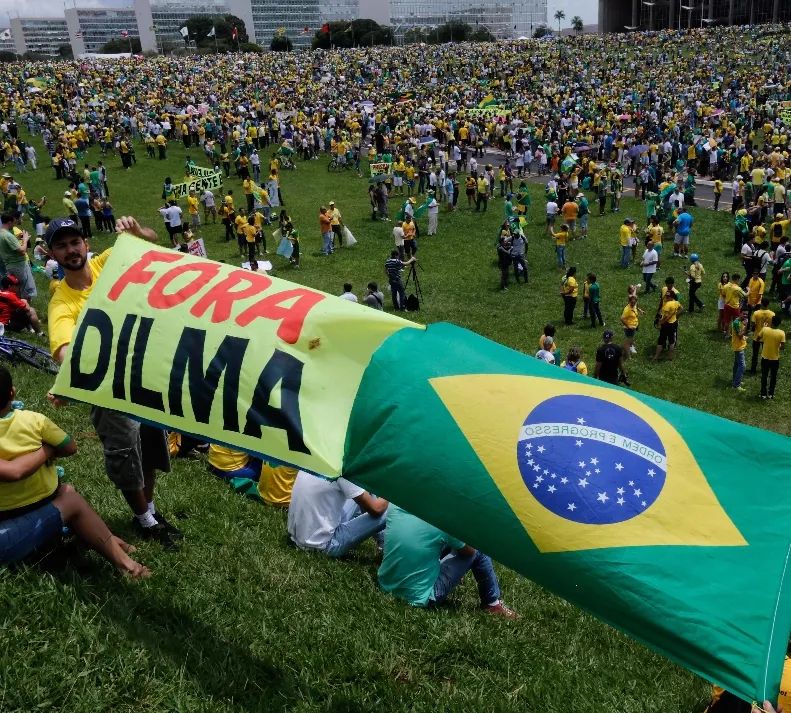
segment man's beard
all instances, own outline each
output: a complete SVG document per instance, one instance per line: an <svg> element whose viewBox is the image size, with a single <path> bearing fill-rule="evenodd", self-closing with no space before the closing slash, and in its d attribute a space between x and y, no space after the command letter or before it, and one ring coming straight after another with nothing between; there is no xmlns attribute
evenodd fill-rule
<svg viewBox="0 0 791 713"><path fill-rule="evenodd" d="M87 262L87 254L85 255L80 255L80 261L77 266L73 266L73 264L69 264L65 261L61 265L65 271L81 271L84 267ZM71 256L67 256L67 261Z"/></svg>

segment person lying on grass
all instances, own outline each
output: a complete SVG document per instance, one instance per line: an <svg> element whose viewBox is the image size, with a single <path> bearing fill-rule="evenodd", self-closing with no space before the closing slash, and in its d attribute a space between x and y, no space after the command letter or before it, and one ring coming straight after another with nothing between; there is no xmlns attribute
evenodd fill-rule
<svg viewBox="0 0 791 713"><path fill-rule="evenodd" d="M30 411L13 410L12 403L16 393L9 370L0 364L0 488L0 565L22 560L44 544L60 536L64 525L68 525L82 541L110 561L118 571L133 578L151 576L149 570L129 557L134 548L112 534L101 518L71 485L60 483L53 459L75 455L77 444L53 422L41 414Z"/></svg>

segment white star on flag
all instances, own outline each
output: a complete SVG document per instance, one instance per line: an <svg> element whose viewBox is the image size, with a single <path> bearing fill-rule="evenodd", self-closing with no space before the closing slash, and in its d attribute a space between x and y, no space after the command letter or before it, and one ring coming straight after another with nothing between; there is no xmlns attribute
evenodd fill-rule
<svg viewBox="0 0 791 713"><path fill-rule="evenodd" d="M566 484L568 483L568 478L564 477L562 478L561 478L560 482L565 485Z"/></svg>
<svg viewBox="0 0 791 713"><path fill-rule="evenodd" d="M534 465L533 470L537 472L541 470L540 465L536 465L538 464Z"/></svg>
<svg viewBox="0 0 791 713"><path fill-rule="evenodd" d="M606 492L602 493L598 493L597 500L603 503L606 503L609 498L608 497L606 493Z"/></svg>
<svg viewBox="0 0 791 713"><path fill-rule="evenodd" d="M578 418L577 419L578 424L583 425L585 424L585 422L584 418L580 418L582 417Z"/></svg>
<svg viewBox="0 0 791 713"><path fill-rule="evenodd" d="M583 444L584 443L580 440L578 440L574 443L576 443L576 446L581 447Z"/></svg>
<svg viewBox="0 0 791 713"><path fill-rule="evenodd" d="M535 462L533 459L529 459L527 462L527 463L529 466L533 466Z"/></svg>
<svg viewBox="0 0 791 713"><path fill-rule="evenodd" d="M617 502L618 505L623 505L625 501L623 497L619 497L616 502Z"/></svg>
<svg viewBox="0 0 791 713"><path fill-rule="evenodd" d="M625 491L624 488L620 487L616 491L618 495L623 495Z"/></svg>
<svg viewBox="0 0 791 713"><path fill-rule="evenodd" d="M540 483L544 481L543 476L539 475L536 478L536 482Z"/></svg>
<svg viewBox="0 0 791 713"><path fill-rule="evenodd" d="M641 503L642 507L646 507L646 501L642 501Z"/></svg>
<svg viewBox="0 0 791 713"><path fill-rule="evenodd" d="M544 475L548 475L549 474L549 470L544 470L543 473Z"/></svg>
<svg viewBox="0 0 791 713"><path fill-rule="evenodd" d="M628 483L630 487L633 487L635 483L633 482L635 481L629 481L629 483Z"/></svg>
<svg viewBox="0 0 791 713"><path fill-rule="evenodd" d="M642 495L642 491L639 489L635 489L634 491L634 495L638 497L639 497Z"/></svg>
<svg viewBox="0 0 791 713"><path fill-rule="evenodd" d="M648 470L648 474L650 477L654 477L655 473L655 470L651 469Z"/></svg>
<svg viewBox="0 0 791 713"><path fill-rule="evenodd" d="M597 474L601 473L600 472L600 469L596 468L594 472Z"/></svg>
<svg viewBox="0 0 791 713"><path fill-rule="evenodd" d="M573 504L575 503L569 503L567 509L573 512L576 508L577 507Z"/></svg>
<svg viewBox="0 0 791 713"><path fill-rule="evenodd" d="M598 463L598 459L594 457L594 458L591 459L590 462L592 465L597 465Z"/></svg>
<svg viewBox="0 0 791 713"><path fill-rule="evenodd" d="M541 446L540 445L537 449L537 451L540 453L542 453L546 450L545 447Z"/></svg>
<svg viewBox="0 0 791 713"><path fill-rule="evenodd" d="M591 476L591 471L586 471L585 476L587 477Z"/></svg>
<svg viewBox="0 0 791 713"><path fill-rule="evenodd" d="M616 463L616 469L619 471L623 470L623 465L620 463Z"/></svg>
<svg viewBox="0 0 791 713"><path fill-rule="evenodd" d="M588 483L586 479L582 478L584 479L580 479L578 485L584 487L586 487Z"/></svg>
<svg viewBox="0 0 791 713"><path fill-rule="evenodd" d="M585 466L585 461L581 461L580 463L579 461L579 467L581 468Z"/></svg>
<svg viewBox="0 0 791 713"><path fill-rule="evenodd" d="M550 485L548 488L548 490L550 493L554 493L556 491L556 487L554 485Z"/></svg>

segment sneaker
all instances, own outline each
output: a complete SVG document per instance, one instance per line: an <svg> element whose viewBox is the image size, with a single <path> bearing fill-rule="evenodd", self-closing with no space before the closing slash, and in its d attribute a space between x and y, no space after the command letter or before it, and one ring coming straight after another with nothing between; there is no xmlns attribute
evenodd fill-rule
<svg viewBox="0 0 791 713"><path fill-rule="evenodd" d="M494 615L504 616L508 618L520 618L519 614L507 607L500 601L499 601L491 605L481 605L481 610Z"/></svg>
<svg viewBox="0 0 791 713"><path fill-rule="evenodd" d="M773 400L774 398L774 394L768 396L768 399Z"/></svg>
<svg viewBox="0 0 791 713"><path fill-rule="evenodd" d="M630 353L635 354L639 353L638 352L634 345L631 345L630 348Z"/></svg>
<svg viewBox="0 0 791 713"><path fill-rule="evenodd" d="M766 400L767 398L767 396L766 395L762 395L760 396L761 400Z"/></svg>
<svg viewBox="0 0 791 713"><path fill-rule="evenodd" d="M159 522L155 526L149 527L143 527L135 516L132 521L132 528L138 536L144 539L149 539L160 543L164 552L174 553L180 550L168 533L166 527Z"/></svg>
<svg viewBox="0 0 791 713"><path fill-rule="evenodd" d="M744 387L740 386L736 386L734 387L733 388L738 392L743 393L747 390Z"/></svg>
<svg viewBox="0 0 791 713"><path fill-rule="evenodd" d="M164 526L168 534L172 539L176 540L180 540L184 537L182 532L168 522L162 513L157 512L153 515L160 525Z"/></svg>

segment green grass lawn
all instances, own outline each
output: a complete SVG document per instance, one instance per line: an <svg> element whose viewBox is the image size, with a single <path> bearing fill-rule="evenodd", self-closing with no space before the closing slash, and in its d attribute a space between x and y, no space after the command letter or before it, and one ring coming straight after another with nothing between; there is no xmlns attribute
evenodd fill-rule
<svg viewBox="0 0 791 713"><path fill-rule="evenodd" d="M505 600L523 615L519 622L496 621L475 611L476 588L465 582L449 611L419 611L379 593L376 583L377 554L370 544L340 563L298 552L285 544L285 513L239 498L206 473L202 460L176 460L172 474L161 477L156 500L161 510L178 520L186 536L180 555L164 555L156 544L140 543L139 557L155 571L151 580L134 584L120 579L93 554L46 558L39 566L1 572L0 711L333 711L533 711L540 712L599 711L680 713L703 710L708 697L708 684L502 567L498 569ZM458 213L440 215L439 235L419 241L425 306L414 318L422 322L451 321L518 350L533 354L544 323L558 324L561 348L579 344L591 371L602 332L583 323L564 328L553 240L544 234L542 187L533 185L533 208L528 230L531 283L500 293L493 246L503 202L496 199L485 216L469 215L462 195ZM640 354L628 364L634 389L763 428L789 433L791 425L780 413L790 394L784 368L775 402L759 402L755 377L747 379L748 393L740 397L728 388L732 359L729 344L716 330L716 282L721 271L739 266L731 256L732 226L730 216L696 208L692 243L706 267L705 314L682 317L676 362L652 365L654 295L642 304L647 313L639 333ZM369 279L384 285L383 262L392 247L391 224L370 222L366 181L352 173L328 174L324 157L283 175L285 203L302 235L302 268L295 271L269 245L276 275L339 295L347 280L361 296ZM53 410L45 402L51 379L19 366L14 377L26 407L48 414L76 437L81 453L65 463L66 476L90 501L119 535L131 537L129 510L104 476L103 458L84 406ZM644 226L642 203L625 198L621 214L590 219L590 240L569 245L568 263L599 274L605 320L617 331L628 283L640 280L638 268L619 271L618 225L631 214ZM182 180L185 150L174 142L167 163L147 159L140 148L137 166L124 173L117 158L106 159L116 216L131 214L166 237L158 209L164 177ZM317 221L318 207L334 198L359 244L322 259ZM44 167L21 178L29 197L49 196L51 216L63 215L60 200L66 186ZM202 230L211 258L239 264L235 243L225 244L220 224ZM672 274L684 285L680 261L666 259L658 277ZM95 251L111 245L112 238L103 235L91 243ZM47 290L35 304L45 316ZM241 199L240 181L226 182Z"/></svg>

